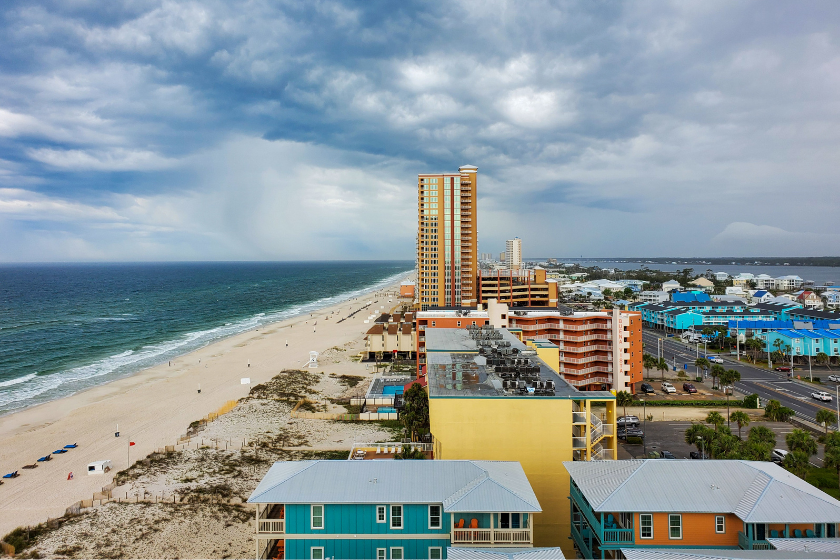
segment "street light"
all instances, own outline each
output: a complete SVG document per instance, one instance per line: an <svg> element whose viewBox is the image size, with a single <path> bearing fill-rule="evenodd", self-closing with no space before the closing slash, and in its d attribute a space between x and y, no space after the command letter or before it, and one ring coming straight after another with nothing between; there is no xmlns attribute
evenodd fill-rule
<svg viewBox="0 0 840 560"><path fill-rule="evenodd" d="M704 448L704 444L703 437L701 436L697 436L697 438L700 442L701 446L701 459L704 460L705 458Z"/></svg>

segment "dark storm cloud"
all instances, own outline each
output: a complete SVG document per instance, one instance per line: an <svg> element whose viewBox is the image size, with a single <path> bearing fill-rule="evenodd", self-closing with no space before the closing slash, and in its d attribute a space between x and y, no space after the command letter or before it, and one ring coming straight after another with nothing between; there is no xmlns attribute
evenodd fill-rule
<svg viewBox="0 0 840 560"><path fill-rule="evenodd" d="M586 3L560 2L202 2L65 0L52 2L5 2L0 20L0 233L10 239L0 259L336 258L413 256L415 173L479 165L481 249L497 251L505 237L522 236L528 254L644 255L713 252L725 245L727 254L827 252L803 240L835 235L840 56L837 3L681 2ZM690 225L694 238L659 234L665 223Z"/></svg>

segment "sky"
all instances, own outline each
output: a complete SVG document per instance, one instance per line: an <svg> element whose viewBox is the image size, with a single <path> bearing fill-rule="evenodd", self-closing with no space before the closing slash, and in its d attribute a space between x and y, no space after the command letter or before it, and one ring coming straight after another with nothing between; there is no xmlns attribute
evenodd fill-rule
<svg viewBox="0 0 840 560"><path fill-rule="evenodd" d="M0 252L1 262L227 260L414 259L417 219L416 174L455 171L463 164L478 166L478 252L502 252L505 238L522 237L525 257L568 257L838 255L840 244L840 3L833 1L514 2L502 1L321 1L5 0L0 7Z"/></svg>

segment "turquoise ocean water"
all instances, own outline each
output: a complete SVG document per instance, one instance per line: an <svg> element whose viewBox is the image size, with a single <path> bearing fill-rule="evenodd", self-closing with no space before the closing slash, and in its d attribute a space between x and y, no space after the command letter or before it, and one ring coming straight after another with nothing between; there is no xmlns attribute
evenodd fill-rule
<svg viewBox="0 0 840 560"><path fill-rule="evenodd" d="M81 264L0 265L0 415L65 396L166 361L214 341L364 294L397 280L413 270L413 261L375 261L371 262Z"/></svg>

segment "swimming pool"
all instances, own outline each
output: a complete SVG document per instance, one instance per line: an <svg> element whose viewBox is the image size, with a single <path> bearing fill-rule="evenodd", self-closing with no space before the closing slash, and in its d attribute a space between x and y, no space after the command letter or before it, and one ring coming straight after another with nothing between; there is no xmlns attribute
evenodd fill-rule
<svg viewBox="0 0 840 560"><path fill-rule="evenodd" d="M403 394L404 390L404 386L388 385L383 387L383 395L388 395Z"/></svg>
<svg viewBox="0 0 840 560"><path fill-rule="evenodd" d="M395 408L389 407L382 407L377 410L378 413L395 413L397 412Z"/></svg>

